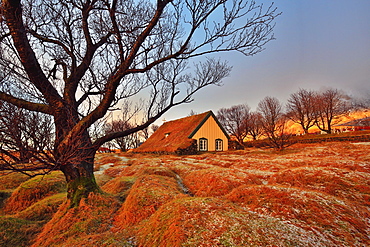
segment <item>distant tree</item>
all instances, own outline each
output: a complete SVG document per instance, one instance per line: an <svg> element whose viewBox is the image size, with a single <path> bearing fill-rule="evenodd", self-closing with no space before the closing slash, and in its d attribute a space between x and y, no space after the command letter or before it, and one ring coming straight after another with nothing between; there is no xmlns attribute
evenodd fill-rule
<svg viewBox="0 0 370 247"><path fill-rule="evenodd" d="M241 105L236 105L229 108L221 108L217 113L217 118L229 134L235 136L238 141L243 144L245 138L249 132L249 125L250 109L248 105L243 104Z"/></svg>
<svg viewBox="0 0 370 247"><path fill-rule="evenodd" d="M328 89L324 91L316 94L315 101L315 124L320 130L325 132L329 134L332 133L332 126L337 123L339 118L344 115L348 114L351 108L351 107L348 101L349 98L342 92L336 89Z"/></svg>
<svg viewBox="0 0 370 247"><path fill-rule="evenodd" d="M259 137L263 135L262 117L261 113L257 112L251 112L249 118L248 122L249 130L248 135L249 135L254 139L252 140L257 140Z"/></svg>
<svg viewBox="0 0 370 247"><path fill-rule="evenodd" d="M300 124L305 134L309 134L309 128L315 125L315 104L314 106L315 98L315 92L303 89L299 89L299 91L295 93L291 94L287 104L287 116L294 122Z"/></svg>
<svg viewBox="0 0 370 247"><path fill-rule="evenodd" d="M284 113L282 104L277 98L273 97L266 97L258 103L257 111L261 114L261 122L264 134L267 136L271 146L278 150L282 150L289 145L289 140L292 134L287 133L286 127L288 119Z"/></svg>
<svg viewBox="0 0 370 247"><path fill-rule="evenodd" d="M110 142L108 143L111 143L113 147L117 147L122 151L124 152L131 148L136 148L137 146L138 140L138 136L135 132L131 134L123 137L116 138ZM131 124L127 121L120 119L114 121L110 123L106 123L105 128L105 134L108 135L108 134L117 132L121 131L125 131L130 129L133 128L132 124Z"/></svg>
<svg viewBox="0 0 370 247"><path fill-rule="evenodd" d="M157 125L153 124L139 132L140 138L141 136L141 140L145 141L160 127ZM139 144L140 143L140 139L137 143Z"/></svg>
<svg viewBox="0 0 370 247"><path fill-rule="evenodd" d="M265 8L254 1L232 0L176 1L169 0L147 1L121 0L105 1L71 0L67 1L47 0L2 0L0 16L0 70L5 78L0 85L0 99L21 108L49 115L53 119L55 135L51 160L44 160L54 169L60 169L66 177L69 197L72 206L77 206L81 198L92 192L100 191L93 174L93 164L95 152L104 144L116 138L124 137L146 128L174 106L191 102L195 93L208 85L220 85L222 79L229 75L231 67L225 62L209 57L194 65L193 74L189 74L188 63L190 59L225 51L238 51L248 56L262 51L265 44L273 39L272 33L274 19L279 15L273 5ZM109 109L116 106L122 99L135 100L140 92L149 92L146 100L145 122L127 130L111 133L92 139L89 130L95 123L109 114ZM10 84L12 91L8 90Z"/></svg>
<svg viewBox="0 0 370 247"><path fill-rule="evenodd" d="M152 133L153 133L158 130L159 126L155 124L152 124L151 127Z"/></svg>

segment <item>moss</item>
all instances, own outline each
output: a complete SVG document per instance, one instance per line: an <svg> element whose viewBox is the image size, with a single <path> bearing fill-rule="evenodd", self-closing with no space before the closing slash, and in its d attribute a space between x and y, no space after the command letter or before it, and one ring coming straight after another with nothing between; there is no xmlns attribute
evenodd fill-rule
<svg viewBox="0 0 370 247"><path fill-rule="evenodd" d="M70 202L70 208L77 207L78 207L80 202L82 198L87 198L90 193L92 192L96 193L100 193L101 191L95 180L94 176L90 177L81 177L67 183L67 188L68 198Z"/></svg>

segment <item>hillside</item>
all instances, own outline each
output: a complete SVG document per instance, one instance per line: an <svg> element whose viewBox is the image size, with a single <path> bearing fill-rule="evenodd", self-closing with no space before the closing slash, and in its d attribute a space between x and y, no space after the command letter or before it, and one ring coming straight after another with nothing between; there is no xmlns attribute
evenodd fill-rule
<svg viewBox="0 0 370 247"><path fill-rule="evenodd" d="M208 153L190 156L127 154L99 154L96 158L96 176L104 194L94 194L82 201L79 208L68 209L64 201L63 179L57 171L39 181L37 177L30 180L16 173L0 177L0 192L3 199L9 196L1 205L0 246L89 246L366 246L370 244L370 166L369 143L334 142L313 144L294 144L281 153L267 149L250 148L246 150L220 153Z"/></svg>

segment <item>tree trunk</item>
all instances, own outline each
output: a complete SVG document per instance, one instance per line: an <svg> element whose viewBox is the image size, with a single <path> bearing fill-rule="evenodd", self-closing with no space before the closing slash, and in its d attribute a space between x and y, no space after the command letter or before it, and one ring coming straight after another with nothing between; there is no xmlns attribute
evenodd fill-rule
<svg viewBox="0 0 370 247"><path fill-rule="evenodd" d="M67 184L67 199L70 200L70 207L74 207L78 206L81 199L86 197L92 192L100 192L99 186L96 183L93 171L94 159L94 155L91 157L86 157L79 162L69 163L64 164L60 168L64 174L66 178Z"/></svg>
<svg viewBox="0 0 370 247"><path fill-rule="evenodd" d="M70 200L70 207L77 207L81 199L87 197L92 192L100 192L99 186L96 183L93 171L94 169L94 159L96 150L92 145L88 131L86 130L79 134L72 134L70 138L65 144L64 142L67 135L71 131L72 127L76 121L71 120L76 116L59 117L63 115L61 114L55 118L56 126L56 136L55 151L56 159L60 169L66 177L67 187L67 199ZM63 119L68 119L69 121L63 121Z"/></svg>

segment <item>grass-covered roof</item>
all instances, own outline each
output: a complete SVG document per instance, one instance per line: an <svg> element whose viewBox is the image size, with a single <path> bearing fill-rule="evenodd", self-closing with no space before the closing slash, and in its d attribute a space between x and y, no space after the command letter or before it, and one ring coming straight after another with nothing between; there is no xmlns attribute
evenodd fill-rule
<svg viewBox="0 0 370 247"><path fill-rule="evenodd" d="M214 114L210 111L204 113L183 118L167 122L162 125L151 137L138 148L134 151L141 152L175 152L180 149L184 149L191 145L192 141L191 137L192 133L202 125L209 116Z"/></svg>

